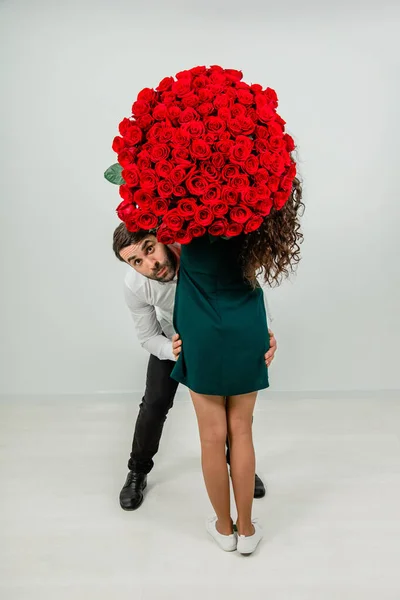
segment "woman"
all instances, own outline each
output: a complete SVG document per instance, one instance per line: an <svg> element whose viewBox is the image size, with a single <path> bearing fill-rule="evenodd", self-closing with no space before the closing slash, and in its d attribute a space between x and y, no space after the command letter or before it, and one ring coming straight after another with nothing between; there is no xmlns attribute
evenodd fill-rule
<svg viewBox="0 0 400 600"><path fill-rule="evenodd" d="M262 538L261 528L251 518L255 467L251 422L257 391L268 387L268 371L264 361L269 339L262 290L256 277L262 273L267 284L277 284L292 271L300 259L299 244L302 239L298 219L302 209L301 190L292 153L295 147L293 140L285 131L285 121L275 112L279 102L273 89L243 82L241 71L214 67L196 67L163 79L156 89L144 88L132 106L132 117L123 119L119 127L120 135L114 139L113 148L118 154L118 163L105 172L106 179L120 184L121 202L116 211L129 231L150 230L163 244L181 243L182 250L174 313L175 328L182 338L182 350L171 376L189 387L198 420L202 451L202 464L207 491L217 516L207 523L207 529L222 549L250 555ZM229 480L224 450L227 435L230 442L232 480L238 516L234 530L230 509Z"/></svg>
<svg viewBox="0 0 400 600"><path fill-rule="evenodd" d="M207 524L208 531L223 550L252 554L262 537L262 528L252 518L255 459L252 437L252 418L258 390L268 388L268 370L263 359L268 347L268 330L262 290L256 278L257 271L263 269L265 280L271 284L279 282L299 260L299 243L302 237L299 229L298 216L302 207L300 182L296 178L290 199L280 211L272 211L260 229L252 233L235 237L228 241L221 239L211 241L207 235L182 246L180 269L175 300L174 325L182 340L182 350L171 376L189 388L198 421L201 444L203 473L208 494L216 514ZM237 511L236 532L231 517L229 476L225 457L225 441L228 434L231 457L231 475Z"/></svg>

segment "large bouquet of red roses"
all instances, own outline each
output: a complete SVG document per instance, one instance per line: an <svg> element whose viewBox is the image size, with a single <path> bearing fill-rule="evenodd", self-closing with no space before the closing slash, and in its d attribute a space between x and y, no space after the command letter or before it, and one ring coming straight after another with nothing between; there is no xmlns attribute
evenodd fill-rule
<svg viewBox="0 0 400 600"><path fill-rule="evenodd" d="M275 91L257 84L248 85L244 82L240 71L213 66L194 68L163 79L156 89L145 88L139 94L132 107L132 117L123 119L119 126L120 136L115 137L111 148L118 154L118 162L106 171L105 176L109 180L120 185L121 202L116 212L130 231L154 230L159 241L167 244L177 242L184 244L206 233L227 238L258 229L273 207L277 210L281 209L290 196L296 169L291 153L295 147L292 137L285 132L285 121L275 112L278 104Z"/></svg>

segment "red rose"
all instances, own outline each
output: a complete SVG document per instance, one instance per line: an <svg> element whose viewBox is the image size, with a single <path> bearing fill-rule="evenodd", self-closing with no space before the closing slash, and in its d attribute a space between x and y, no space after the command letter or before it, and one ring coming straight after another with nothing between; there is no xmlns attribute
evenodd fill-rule
<svg viewBox="0 0 400 600"><path fill-rule="evenodd" d="M193 236L189 228L186 230L181 230L176 233L176 242L180 243L182 245L189 244L192 240Z"/></svg>
<svg viewBox="0 0 400 600"><path fill-rule="evenodd" d="M201 102L205 102L212 101L213 97L213 94L211 90L207 88L200 88L198 92L198 95Z"/></svg>
<svg viewBox="0 0 400 600"><path fill-rule="evenodd" d="M295 144L293 139L289 134L285 134L284 136L284 140L286 145L286 149L288 152L292 152L295 148Z"/></svg>
<svg viewBox="0 0 400 600"><path fill-rule="evenodd" d="M136 217L136 212L138 212L135 206L131 203L124 200L118 206L116 210L118 216L121 221L125 222Z"/></svg>
<svg viewBox="0 0 400 600"><path fill-rule="evenodd" d="M215 185L210 185L208 189L205 194L202 195L201 200L204 204L213 204L217 203L221 195L221 187L217 184L213 184Z"/></svg>
<svg viewBox="0 0 400 600"><path fill-rule="evenodd" d="M166 105L161 103L157 105L156 105L152 112L152 115L155 120L162 121L166 119L168 115L168 109Z"/></svg>
<svg viewBox="0 0 400 600"><path fill-rule="evenodd" d="M176 232L183 228L184 221L183 217L179 214L176 208L169 211L163 218L163 222L170 230Z"/></svg>
<svg viewBox="0 0 400 600"><path fill-rule="evenodd" d="M140 117L144 115L149 113L150 109L150 105L146 102L139 100L138 100L133 103L132 108L132 114L136 117Z"/></svg>
<svg viewBox="0 0 400 600"><path fill-rule="evenodd" d="M247 176L245 175L240 175L233 177L230 181L230 186L234 189L241 191L245 189L249 186L249 180Z"/></svg>
<svg viewBox="0 0 400 600"><path fill-rule="evenodd" d="M149 210L151 206L152 202L152 196L148 193L142 190L138 190L134 193L133 197L135 205L136 204L145 211Z"/></svg>
<svg viewBox="0 0 400 600"><path fill-rule="evenodd" d="M213 104L209 102L205 102L201 104L197 107L198 114L199 113L202 117L208 116L213 112L214 108Z"/></svg>
<svg viewBox="0 0 400 600"><path fill-rule="evenodd" d="M185 108L188 107L196 107L199 105L200 101L198 95L193 91L191 91L191 92L182 97L182 104Z"/></svg>
<svg viewBox="0 0 400 600"><path fill-rule="evenodd" d="M222 217L228 212L229 208L228 203L224 202L219 201L219 202L215 204L211 207L215 216L218 218Z"/></svg>
<svg viewBox="0 0 400 600"><path fill-rule="evenodd" d="M174 148L172 152L172 157L173 161L179 165L186 167L191 167L193 164L190 159L190 155L188 150L186 148L179 146L181 147Z"/></svg>
<svg viewBox="0 0 400 600"><path fill-rule="evenodd" d="M128 202L132 203L133 201L133 194L129 187L126 185L123 185L119 186L119 193L122 198Z"/></svg>
<svg viewBox="0 0 400 600"><path fill-rule="evenodd" d="M257 172L259 164L259 160L257 156L255 155L250 155L246 160L243 166L244 169L248 174L253 175Z"/></svg>
<svg viewBox="0 0 400 600"><path fill-rule="evenodd" d="M165 77L165 78L161 80L161 81L156 89L160 92L164 92L170 90L174 81L173 77Z"/></svg>
<svg viewBox="0 0 400 600"><path fill-rule="evenodd" d="M142 139L142 131L138 126L134 125L130 127L129 127L126 132L124 136L124 137L129 144L134 145L138 144Z"/></svg>
<svg viewBox="0 0 400 600"><path fill-rule="evenodd" d="M225 155L229 154L230 150L234 143L233 140L229 139L228 140L224 140L216 143L215 146L217 150L218 151L224 155Z"/></svg>
<svg viewBox="0 0 400 600"><path fill-rule="evenodd" d="M167 159L169 155L170 151L169 147L165 144L154 144L156 145L150 147L150 156L152 161L155 162Z"/></svg>
<svg viewBox="0 0 400 600"><path fill-rule="evenodd" d="M282 137L281 135L279 136L270 136L267 143L269 148L272 152L278 152L283 148L284 144L284 142Z"/></svg>
<svg viewBox="0 0 400 600"><path fill-rule="evenodd" d="M126 146L126 142L125 141L122 137L118 136L116 136L113 141L112 145L112 149L118 154L124 150Z"/></svg>
<svg viewBox="0 0 400 600"><path fill-rule="evenodd" d="M146 169L140 172L140 184L142 188L146 191L152 190L156 188L158 181L158 179L156 173L151 169Z"/></svg>
<svg viewBox="0 0 400 600"><path fill-rule="evenodd" d="M161 225L157 231L157 240L161 243L166 245L171 244L175 242L175 233L170 230L166 225L162 224Z"/></svg>
<svg viewBox="0 0 400 600"><path fill-rule="evenodd" d="M272 201L273 200L270 199L266 200L260 200L257 204L254 210L262 216L268 216L271 210L272 206Z"/></svg>
<svg viewBox="0 0 400 600"><path fill-rule="evenodd" d="M259 84L252 84L250 87L252 91L257 92L262 92L263 87Z"/></svg>
<svg viewBox="0 0 400 600"><path fill-rule="evenodd" d="M258 215L255 215L252 217L246 222L244 232L246 234L256 230L260 227L264 220L262 216Z"/></svg>
<svg viewBox="0 0 400 600"><path fill-rule="evenodd" d="M286 191L291 191L293 184L293 177L286 175L287 176L283 177L280 183L281 190Z"/></svg>
<svg viewBox="0 0 400 600"><path fill-rule="evenodd" d="M258 154L263 154L267 152L268 152L268 140L263 138L260 138L256 140L255 144L255 148Z"/></svg>
<svg viewBox="0 0 400 600"><path fill-rule="evenodd" d="M193 237L199 237L203 236L206 232L206 228L203 226L194 222L190 222L188 226L188 232L189 230Z"/></svg>
<svg viewBox="0 0 400 600"><path fill-rule="evenodd" d="M239 195L237 191L229 187L225 186L222 189L221 200L225 202L230 206L234 206L237 204Z"/></svg>
<svg viewBox="0 0 400 600"><path fill-rule="evenodd" d="M235 118L233 118L229 120L228 119L227 124L228 128L235 136L241 134L242 134L242 130L240 122L240 120Z"/></svg>
<svg viewBox="0 0 400 600"><path fill-rule="evenodd" d="M255 191L256 191L258 200L264 200L269 199L271 195L271 191L265 184L261 183L262 184L257 184Z"/></svg>
<svg viewBox="0 0 400 600"><path fill-rule="evenodd" d="M245 117L246 113L246 108L241 104L234 104L231 108L232 118L235 119L242 117Z"/></svg>
<svg viewBox="0 0 400 600"><path fill-rule="evenodd" d="M254 179L257 184L261 184L266 182L269 178L269 174L267 170L264 168L260 168L256 173L254 176Z"/></svg>
<svg viewBox="0 0 400 600"><path fill-rule="evenodd" d="M132 166L133 168L129 170L125 169L123 170L121 174L124 180L128 186L133 187L137 187L139 184L139 172L137 168Z"/></svg>
<svg viewBox="0 0 400 600"><path fill-rule="evenodd" d="M122 137L123 136L124 137L127 131L134 123L134 121L127 118L125 118L120 122L119 127L119 131Z"/></svg>
<svg viewBox="0 0 400 600"><path fill-rule="evenodd" d="M220 152L214 152L211 158L211 162L213 166L217 169L222 169L222 168L225 164L225 160L224 155Z"/></svg>
<svg viewBox="0 0 400 600"><path fill-rule="evenodd" d="M183 124L186 123L190 123L193 121L197 121L199 118L199 113L197 113L194 109L189 107L184 109L179 116L179 123Z"/></svg>
<svg viewBox="0 0 400 600"><path fill-rule="evenodd" d="M172 170L170 174L170 179L173 185L176 186L182 183L184 180L186 176L186 170L181 166L177 166L172 169Z"/></svg>
<svg viewBox="0 0 400 600"><path fill-rule="evenodd" d="M264 93L265 97L267 98L268 102L270 102L277 106L278 100L276 92L272 89L268 87L267 87Z"/></svg>
<svg viewBox="0 0 400 600"><path fill-rule="evenodd" d="M156 96L156 95L153 89L149 88L145 88L139 92L138 97L137 97L139 101L148 102L146 103L151 103L155 100Z"/></svg>
<svg viewBox="0 0 400 600"><path fill-rule="evenodd" d="M278 189L280 184L280 180L278 176L273 175L271 176L270 176L267 183L268 187L272 192L276 192Z"/></svg>
<svg viewBox="0 0 400 600"><path fill-rule="evenodd" d="M213 235L214 236L221 236L225 234L228 225L228 221L226 219L222 218L223 219L218 219L213 222L208 229L209 234Z"/></svg>
<svg viewBox="0 0 400 600"><path fill-rule="evenodd" d="M205 120L205 124L208 131L212 133L219 134L226 130L226 122L219 117L211 116Z"/></svg>
<svg viewBox="0 0 400 600"><path fill-rule="evenodd" d="M179 119L180 115L182 111L181 110L178 106L174 105L170 105L169 107L168 105L168 115L171 120L175 120Z"/></svg>
<svg viewBox="0 0 400 600"><path fill-rule="evenodd" d="M259 199L256 188L248 188L248 189L242 192L241 193L242 199L244 204L248 206L255 206L257 203Z"/></svg>
<svg viewBox="0 0 400 600"><path fill-rule="evenodd" d="M274 156L271 152L267 151L263 152L260 156L260 164L264 167L269 170L271 170L271 166L273 162L275 157Z"/></svg>
<svg viewBox="0 0 400 600"><path fill-rule="evenodd" d="M247 116L245 117L239 117L237 120L241 129L241 133L244 135L252 135L255 129L255 124L252 118L251 118Z"/></svg>
<svg viewBox="0 0 400 600"><path fill-rule="evenodd" d="M243 78L243 74L240 70L230 69L225 69L225 73L227 77L230 81L238 82Z"/></svg>
<svg viewBox="0 0 400 600"><path fill-rule="evenodd" d="M252 93L248 90L241 89L243 90L237 90L237 97L239 102L244 105L252 105L254 101L254 97Z"/></svg>
<svg viewBox="0 0 400 600"><path fill-rule="evenodd" d="M268 127L258 125L257 127L256 125L255 131L256 137L262 139L267 139L269 136L269 132L267 128Z"/></svg>
<svg viewBox="0 0 400 600"><path fill-rule="evenodd" d="M195 175L188 178L186 182L186 186L191 195L203 195L207 190L209 185L207 181L203 176L199 175Z"/></svg>
<svg viewBox="0 0 400 600"><path fill-rule="evenodd" d="M139 224L138 226L135 219L133 220L129 220L125 222L126 229L130 232L136 232L140 230Z"/></svg>
<svg viewBox="0 0 400 600"><path fill-rule="evenodd" d="M280 210L285 204L289 198L290 196L290 191L280 191L275 194L274 199L274 205L277 210Z"/></svg>
<svg viewBox="0 0 400 600"><path fill-rule="evenodd" d="M174 128L168 125L166 125L162 124L159 133L158 140L160 143L164 143L169 142L172 138L174 130Z"/></svg>
<svg viewBox="0 0 400 600"><path fill-rule="evenodd" d="M211 151L210 147L207 143L202 140L198 139L194 139L191 145L191 154L194 159L200 160L204 160L208 159L211 155Z"/></svg>
<svg viewBox="0 0 400 600"><path fill-rule="evenodd" d="M153 214L147 213L141 213L138 217L137 219L137 223L140 228L140 229L149 230L154 228L158 225L158 221L157 217Z"/></svg>
<svg viewBox="0 0 400 600"><path fill-rule="evenodd" d="M224 166L221 174L222 178L223 179L227 181L232 178L238 176L240 172L238 165L228 164Z"/></svg>
<svg viewBox="0 0 400 600"><path fill-rule="evenodd" d="M134 151L128 150L122 150L118 155L118 163L122 166L126 168L133 164L135 160L135 152L136 148L133 148Z"/></svg>
<svg viewBox="0 0 400 600"><path fill-rule="evenodd" d="M185 197L187 194L187 190L181 185L177 185L179 186L175 186L173 195L176 197L180 197L178 198Z"/></svg>
<svg viewBox="0 0 400 600"><path fill-rule="evenodd" d="M234 222L241 223L241 224L246 222L253 214L251 210L246 206L244 205L240 205L242 206L237 206L232 208L230 211L230 219Z"/></svg>
<svg viewBox="0 0 400 600"><path fill-rule="evenodd" d="M269 171L273 173L275 175L279 177L282 175L285 169L285 165L283 160L281 156L277 154L273 154L273 159L269 168Z"/></svg>
<svg viewBox="0 0 400 600"><path fill-rule="evenodd" d="M191 83L191 79L181 79L177 81L172 84L172 92L178 96L179 97L181 97L190 92Z"/></svg>
<svg viewBox="0 0 400 600"><path fill-rule="evenodd" d="M229 106L231 101L228 95L224 93L214 97L216 98L212 101L216 109L218 109L225 108Z"/></svg>
<svg viewBox="0 0 400 600"><path fill-rule="evenodd" d="M147 151L143 151L138 153L136 163L139 170L140 171L147 169L151 167L151 160L150 155Z"/></svg>
<svg viewBox="0 0 400 600"><path fill-rule="evenodd" d="M249 156L252 150L246 145L242 143L237 143L231 147L230 152L230 157L232 162L237 163L241 163L245 161Z"/></svg>
<svg viewBox="0 0 400 600"><path fill-rule="evenodd" d="M189 219L195 216L197 206L195 200L191 199L183 199L178 202L177 209L179 215L186 219Z"/></svg>
<svg viewBox="0 0 400 600"><path fill-rule="evenodd" d="M177 98L175 94L174 93L170 91L166 91L161 94L161 98L162 102L168 106L172 104L177 102Z"/></svg>
<svg viewBox="0 0 400 600"><path fill-rule="evenodd" d="M231 110L227 107L223 107L218 110L218 117L224 121L225 122L230 121L228 120L232 119L232 115Z"/></svg>
<svg viewBox="0 0 400 600"><path fill-rule="evenodd" d="M214 216L212 210L207 206L199 206L196 208L196 212L194 218L194 219L196 223L205 227L211 224L214 218Z"/></svg>
<svg viewBox="0 0 400 600"><path fill-rule="evenodd" d="M168 211L168 202L164 199L160 198L156 198L152 203L152 213L153 211L156 216L164 216Z"/></svg>
<svg viewBox="0 0 400 600"><path fill-rule="evenodd" d="M189 146L191 141L191 137L188 131L182 127L179 128L175 129L174 130L173 139L173 143L180 146L187 147Z"/></svg>
<svg viewBox="0 0 400 600"><path fill-rule="evenodd" d="M267 123L271 120L275 118L275 112L273 107L269 104L265 104L263 105L258 107L257 111L258 117L262 122Z"/></svg>
<svg viewBox="0 0 400 600"><path fill-rule="evenodd" d="M208 162L202 162L200 166L200 169L202 174L207 180L212 182L218 180L220 175L218 170L217 169L212 163L207 161Z"/></svg>
<svg viewBox="0 0 400 600"><path fill-rule="evenodd" d="M158 191L159 194L161 198L167 198L173 195L174 191L174 187L172 182L168 179L164 179L159 182L157 187Z"/></svg>
<svg viewBox="0 0 400 600"><path fill-rule="evenodd" d="M155 171L158 176L158 177L165 178L169 177L170 174L172 169L172 164L169 162L165 160L160 160L162 161L157 162L155 166Z"/></svg>
<svg viewBox="0 0 400 600"><path fill-rule="evenodd" d="M286 125L286 121L284 121L277 113L275 118L277 122L278 123L282 126L282 130L284 130L284 126Z"/></svg>
<svg viewBox="0 0 400 600"><path fill-rule="evenodd" d="M183 124L183 128L187 131L192 138L199 138L203 136L205 131L205 127L203 122L201 121L191 121L191 122Z"/></svg>
<svg viewBox="0 0 400 600"><path fill-rule="evenodd" d="M141 130L146 131L153 125L154 121L154 120L150 114L146 114L136 119L136 123L139 127Z"/></svg>
<svg viewBox="0 0 400 600"><path fill-rule="evenodd" d="M243 230L243 224L237 223L229 223L224 236L231 237L237 236L241 234Z"/></svg>
<svg viewBox="0 0 400 600"><path fill-rule="evenodd" d="M282 126L276 121L271 121L267 123L268 132L269 136L278 136L282 138L283 130Z"/></svg>

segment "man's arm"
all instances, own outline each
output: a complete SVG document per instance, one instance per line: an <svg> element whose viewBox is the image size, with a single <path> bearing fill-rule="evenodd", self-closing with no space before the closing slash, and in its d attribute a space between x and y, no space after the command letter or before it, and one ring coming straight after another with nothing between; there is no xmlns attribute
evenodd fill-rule
<svg viewBox="0 0 400 600"><path fill-rule="evenodd" d="M176 360L172 350L172 342L162 334L162 330L156 314L155 307L143 301L132 292L129 287L125 283L124 288L125 300L133 319L138 340L144 349L161 360Z"/></svg>

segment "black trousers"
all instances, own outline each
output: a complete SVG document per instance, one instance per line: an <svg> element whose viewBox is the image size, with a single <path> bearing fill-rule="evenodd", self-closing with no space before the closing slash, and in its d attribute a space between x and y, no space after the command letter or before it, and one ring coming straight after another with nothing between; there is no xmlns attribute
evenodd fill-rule
<svg viewBox="0 0 400 600"><path fill-rule="evenodd" d="M169 411L173 405L176 392L179 383L170 377L175 361L161 360L150 354L147 371L145 392L141 402L133 438L131 455L128 464L129 469L137 472L149 474L154 465L153 458L158 451L163 428ZM229 448L227 447L227 462L230 463Z"/></svg>

